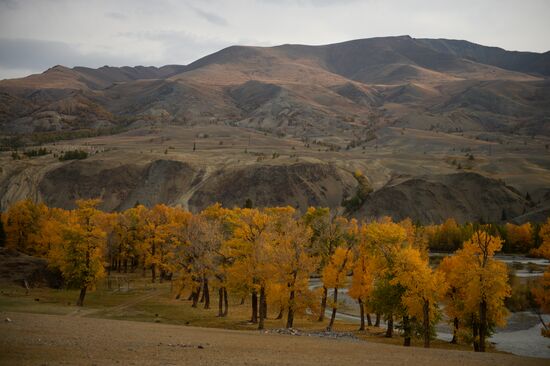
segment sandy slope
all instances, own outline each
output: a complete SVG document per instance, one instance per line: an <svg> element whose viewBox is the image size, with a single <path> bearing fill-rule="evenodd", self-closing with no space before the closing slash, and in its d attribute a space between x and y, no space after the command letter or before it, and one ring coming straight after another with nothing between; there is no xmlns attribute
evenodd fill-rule
<svg viewBox="0 0 550 366"><path fill-rule="evenodd" d="M181 364L204 365L317 365L321 364L342 365L376 364L391 365L472 365L544 365L548 361L495 353L477 354L470 352L443 350L428 350L420 348L407 348L365 342L339 341L325 339L262 334L255 332L235 331L146 323L63 316L16 313L1 313L3 319L9 317L13 322L0 322L0 364L11 365L57 364L88 365L125 364L131 365L152 364L172 365Z"/></svg>

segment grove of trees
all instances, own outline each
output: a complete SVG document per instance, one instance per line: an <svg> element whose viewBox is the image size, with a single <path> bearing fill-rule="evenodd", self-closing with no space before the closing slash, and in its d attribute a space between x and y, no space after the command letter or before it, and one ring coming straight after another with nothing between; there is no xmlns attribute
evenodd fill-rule
<svg viewBox="0 0 550 366"><path fill-rule="evenodd" d="M211 293L218 294L218 317L225 317L230 313L228 297L250 298L250 321L264 329L269 308L279 318L286 317L286 328L293 328L296 317L308 316L320 322L325 322L325 312L329 313L327 328L332 330L341 301L339 297L345 290L357 303L361 316L360 331L367 325L380 325L380 319L386 320L386 336L391 338L398 329L407 347L416 336L428 347L435 334L435 325L443 318L454 328L454 341L468 342L477 351L485 352L487 339L497 326L505 324L507 313L505 301L511 293L506 266L493 257L507 242L541 256L550 257L550 220L535 231L531 225L496 227L492 225L459 225L451 219L441 225L418 226L409 219L395 223L389 218L367 222L332 215L327 208L310 208L302 216L292 207L226 209L217 203L196 214L174 207L159 205L149 208L139 205L121 212L108 213L98 209L99 200L78 200L74 210L52 208L26 200L12 205L2 216L3 245L31 255L47 258L51 267L60 271L67 287L80 289L77 305L83 306L87 291L93 290L102 277L112 272L136 272L149 277L152 282L175 281L177 298L187 292L194 308L198 307L202 296L205 309L211 306ZM550 275L548 271L533 293L543 311L550 311ZM429 248L435 246L458 250L443 259L437 267L429 265ZM311 278L320 276L320 287L313 286Z"/></svg>

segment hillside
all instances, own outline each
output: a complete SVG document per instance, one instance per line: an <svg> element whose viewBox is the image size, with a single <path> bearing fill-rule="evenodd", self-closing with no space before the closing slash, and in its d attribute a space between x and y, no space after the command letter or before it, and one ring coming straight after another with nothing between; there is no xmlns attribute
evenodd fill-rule
<svg viewBox="0 0 550 366"><path fill-rule="evenodd" d="M241 205L248 197L258 205L290 204L303 210L309 205L322 205L343 211L342 202L354 196L357 183L352 172L361 170L376 190L353 215L368 217L381 215L408 216L424 222L443 220L451 214L462 220L499 220L505 210L509 219L544 209L546 189L550 186L550 90L548 53L512 52L462 41L397 37L363 39L321 46L287 44L274 47L231 46L186 65L87 68L55 66L38 75L0 81L0 132L5 150L44 142L52 154L38 158L13 160L9 151L1 154L0 205L4 210L10 203L29 196L67 209L77 197L102 196L105 209L124 209L139 202L151 205L162 202L198 210L218 200L228 206ZM59 162L57 156L70 149L83 149L91 153L87 161ZM464 182L448 177L465 172L473 174L466 191L458 189ZM481 191L488 195L487 208L482 209L472 201ZM484 184L485 178L506 184ZM533 202L523 202L527 192L533 197ZM420 191L427 192L419 202L415 202ZM407 181L396 183L395 177L407 177Z"/></svg>
<svg viewBox="0 0 550 366"><path fill-rule="evenodd" d="M547 128L531 124L546 124L550 98L548 82L544 78L549 60L547 54L517 53L456 41L414 39L408 36L356 40L323 46L284 45L269 48L237 46L229 47L185 66L143 67L102 67L98 69L56 66L38 75L0 82L3 108L0 123L6 132L26 132L20 125L34 124L32 131L56 131L74 128L93 128L98 120L115 125L122 119L134 120L144 116L179 123L203 123L222 120L257 128L303 136L322 134L345 134L348 129L360 134L363 128L371 128L374 121L385 124L397 122L420 128L412 120L402 121L402 109L432 116L443 129L461 127L465 121L456 121L447 115L456 108L456 102L463 109L472 130L497 131L527 125L526 133L548 133ZM472 93L472 85L481 99L482 110L465 98ZM242 96L252 92L263 96L253 103L243 103ZM18 104L27 103L30 107L17 110L11 107L10 98L22 98ZM503 103L511 103L521 116L502 108ZM51 113L49 125L40 113ZM498 81L498 91L492 86ZM60 123L51 123L52 117Z"/></svg>

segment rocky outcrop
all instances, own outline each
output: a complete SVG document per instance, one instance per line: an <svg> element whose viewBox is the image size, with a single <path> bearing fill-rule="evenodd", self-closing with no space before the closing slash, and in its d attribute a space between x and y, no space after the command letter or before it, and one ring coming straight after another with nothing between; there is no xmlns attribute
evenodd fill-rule
<svg viewBox="0 0 550 366"><path fill-rule="evenodd" d="M413 221L425 224L434 223L440 223L453 216L458 222L500 222L504 215L508 220L522 214L527 205L525 199L513 188L506 186L503 182L474 173L459 173L457 174L427 176L407 179L396 182L391 182L369 196L361 207L353 216L366 219L372 219L384 216L389 216L396 220L401 220L410 217Z"/></svg>
<svg viewBox="0 0 550 366"><path fill-rule="evenodd" d="M311 206L320 206L333 208L338 208L343 199L354 191L354 187L357 183L351 174L332 165L321 163L297 163L289 165L279 165L259 164L218 171L192 196L189 202L190 209L200 210L215 202L221 202L225 207L243 206L248 198L255 207L270 206L282 206L289 205L304 211Z"/></svg>
<svg viewBox="0 0 550 366"><path fill-rule="evenodd" d="M140 203L149 206L159 203L176 204L179 197L190 188L196 173L195 169L187 163L169 160L156 160L143 165L133 164L114 164L108 161L90 160L92 161L75 161L48 172L38 186L46 204L56 207L73 208L75 199L88 198L101 198L102 202L100 207L105 210L119 210L126 209Z"/></svg>

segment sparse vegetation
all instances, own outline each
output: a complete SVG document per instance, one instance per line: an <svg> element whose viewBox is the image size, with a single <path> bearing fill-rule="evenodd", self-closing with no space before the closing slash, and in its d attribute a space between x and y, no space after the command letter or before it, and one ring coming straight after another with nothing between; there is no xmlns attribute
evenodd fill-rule
<svg viewBox="0 0 550 366"><path fill-rule="evenodd" d="M41 148L37 149L25 150L24 153L27 157L32 157L43 156L48 154L52 152L50 151L49 151L45 148Z"/></svg>
<svg viewBox="0 0 550 366"><path fill-rule="evenodd" d="M80 150L70 150L72 151L67 151L62 153L59 158L60 161L73 160L80 160L85 159L88 157L88 153L86 151Z"/></svg>
<svg viewBox="0 0 550 366"><path fill-rule="evenodd" d="M358 170L354 172L354 177L357 181L358 184L356 190L355 195L351 198L342 202L342 206L345 207L347 212L352 212L356 210L361 206L368 196L373 190L371 185L367 178L363 174L363 173Z"/></svg>

